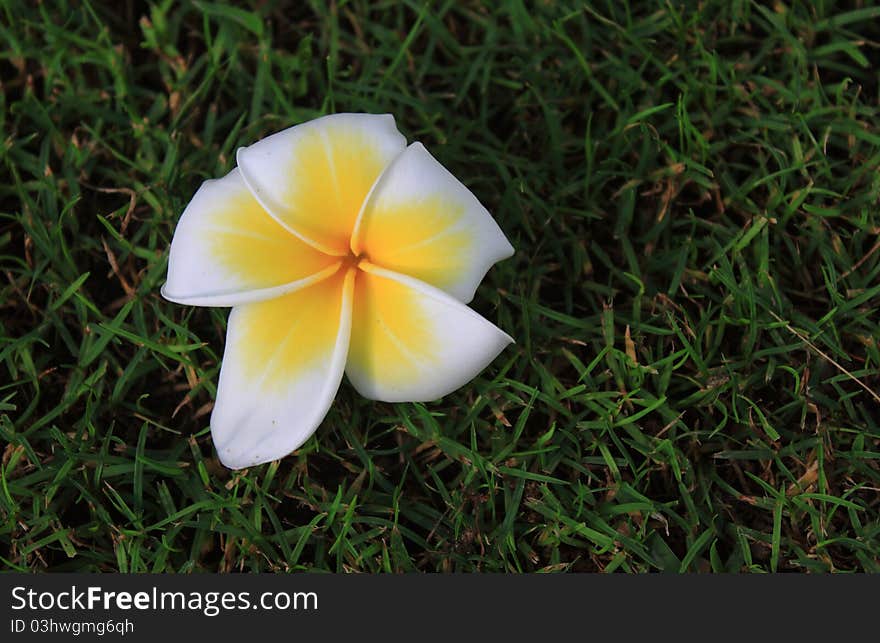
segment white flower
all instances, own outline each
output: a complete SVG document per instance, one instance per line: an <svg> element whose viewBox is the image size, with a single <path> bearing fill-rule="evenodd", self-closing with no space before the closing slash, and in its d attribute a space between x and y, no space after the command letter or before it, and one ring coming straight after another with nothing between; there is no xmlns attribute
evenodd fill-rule
<svg viewBox="0 0 880 643"><path fill-rule="evenodd" d="M230 468L241 468L274 460L295 450L311 436L327 413L345 372L353 386L365 397L390 402L435 400L462 386L490 363L513 339L466 306L490 266L514 253L511 245L478 199L417 143L407 146L391 115L335 114L283 130L237 152L238 167L221 179L204 182L180 218L172 243L163 297L177 303L206 306L232 306L225 351L211 423L212 436L221 461Z"/></svg>

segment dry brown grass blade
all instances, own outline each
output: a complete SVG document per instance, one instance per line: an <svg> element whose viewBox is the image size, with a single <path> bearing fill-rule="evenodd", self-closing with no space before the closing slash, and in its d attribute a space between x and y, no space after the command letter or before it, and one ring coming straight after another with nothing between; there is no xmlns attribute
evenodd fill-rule
<svg viewBox="0 0 880 643"><path fill-rule="evenodd" d="M778 321L784 324L786 329L800 339L812 350L821 357L830 363L842 373L855 382L877 401L880 402L880 394L870 388L863 382L857 378L844 367L826 353L813 344L808 338L794 328L785 320L772 311L768 310L769 314Z"/></svg>

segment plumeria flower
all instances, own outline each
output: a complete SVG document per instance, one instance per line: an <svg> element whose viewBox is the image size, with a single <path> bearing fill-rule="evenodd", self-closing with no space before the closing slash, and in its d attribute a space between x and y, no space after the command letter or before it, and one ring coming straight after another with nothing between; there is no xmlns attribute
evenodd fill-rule
<svg viewBox="0 0 880 643"><path fill-rule="evenodd" d="M212 437L222 464L237 469L275 460L295 450L312 435L329 410L345 372L354 388L367 398L389 402L433 401L457 389L481 372L513 339L467 306L490 265L513 254L513 248L479 200L418 143L407 146L391 115L335 114L292 127L238 150L237 167L221 179L204 181L181 216L171 244L167 281L161 292L167 300L188 305L233 307L228 323L226 344L211 423Z"/></svg>

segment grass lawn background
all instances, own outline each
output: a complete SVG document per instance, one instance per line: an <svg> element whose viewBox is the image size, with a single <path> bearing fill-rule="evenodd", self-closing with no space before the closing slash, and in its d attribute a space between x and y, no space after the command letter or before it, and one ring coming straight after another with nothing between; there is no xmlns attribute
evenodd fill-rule
<svg viewBox="0 0 880 643"><path fill-rule="evenodd" d="M0 5L0 174L0 567L11 570L160 572L329 570L334 571L880 571L880 245L879 8L865 2L592 2L253 2L234 7L212 2L10 2ZM481 376L454 394L431 404L382 404L363 399L345 382L319 431L293 456L236 474L218 464L207 428L221 361L228 310L175 306L159 297L175 222L200 182L231 170L236 148L295 123L335 111L391 112L409 141L419 140L481 199L517 248L517 255L492 269L471 305L517 340Z"/></svg>

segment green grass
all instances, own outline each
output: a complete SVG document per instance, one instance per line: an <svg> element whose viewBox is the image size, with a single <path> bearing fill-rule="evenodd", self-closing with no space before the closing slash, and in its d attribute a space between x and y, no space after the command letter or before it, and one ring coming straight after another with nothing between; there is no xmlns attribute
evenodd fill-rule
<svg viewBox="0 0 880 643"><path fill-rule="evenodd" d="M561 3L259 2L233 9L219 3L10 2L0 5L2 104L0 108L0 566L12 570L159 572L288 570L375 571L880 571L880 173L880 9L867 3L706 1ZM484 202L518 251L490 271L472 306L518 340L472 383L437 403L389 405L363 399L345 382L324 424L296 455L236 474L220 466L207 429L223 351L227 310L176 306L160 298L174 224L199 183L232 169L236 148L290 125L333 111L391 112L409 141L419 140Z"/></svg>

